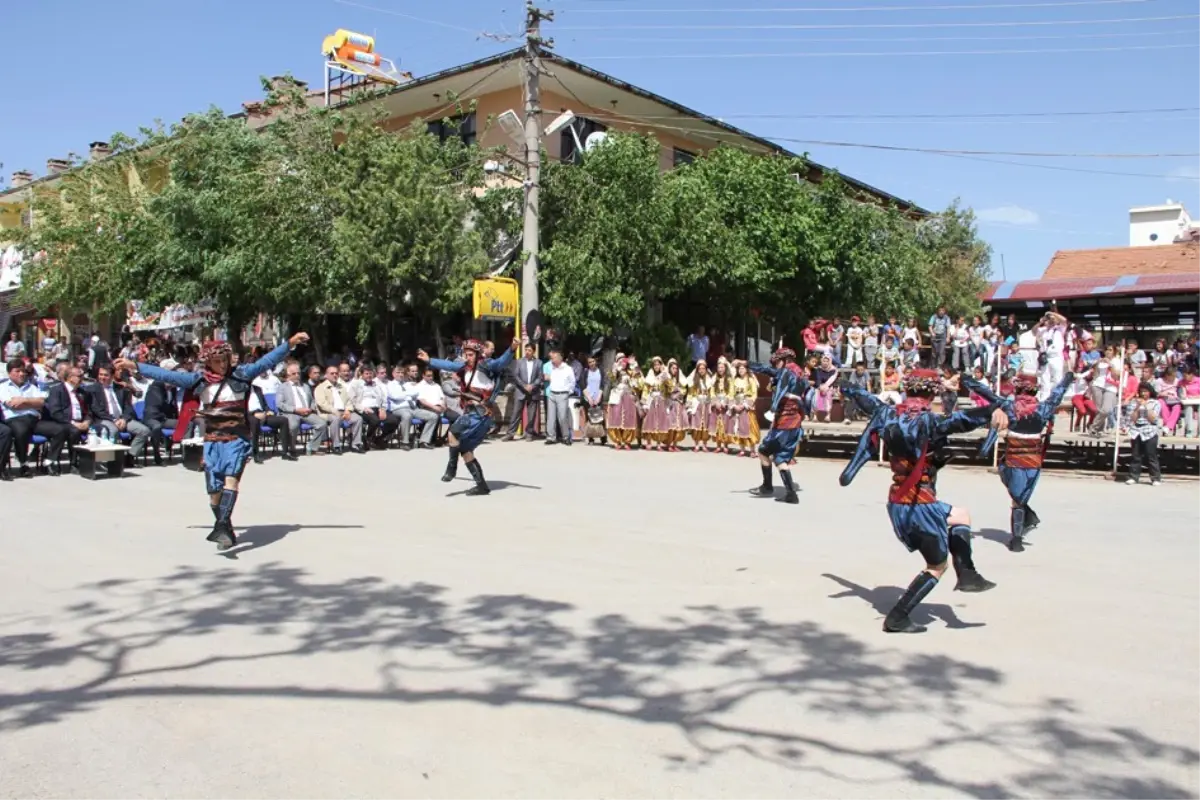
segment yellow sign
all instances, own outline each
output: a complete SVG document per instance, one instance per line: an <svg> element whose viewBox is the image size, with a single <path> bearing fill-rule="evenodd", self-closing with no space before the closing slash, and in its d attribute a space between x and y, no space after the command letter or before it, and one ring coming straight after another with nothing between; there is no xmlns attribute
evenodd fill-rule
<svg viewBox="0 0 1200 800"><path fill-rule="evenodd" d="M511 278L499 277L477 278L474 283L473 303L474 317L485 321L516 322L519 314L519 293L517 281Z"/></svg>

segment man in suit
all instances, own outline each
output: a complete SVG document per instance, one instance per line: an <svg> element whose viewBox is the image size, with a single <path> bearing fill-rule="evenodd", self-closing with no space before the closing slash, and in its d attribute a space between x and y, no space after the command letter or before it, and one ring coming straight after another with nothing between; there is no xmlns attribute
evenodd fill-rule
<svg viewBox="0 0 1200 800"><path fill-rule="evenodd" d="M89 407L93 427L103 431L107 431L114 441L119 441L119 434L126 431L131 437L128 463L141 457L151 433L150 428L135 418L132 400L129 391L116 386L113 381L113 368L110 364L96 368L97 383L92 386Z"/></svg>
<svg viewBox="0 0 1200 800"><path fill-rule="evenodd" d="M67 429L66 444L72 450L74 445L81 437L85 437L90 426L89 415L85 393L81 387L83 372L79 367L69 367L64 376L64 381L53 385L49 390L45 408L45 417Z"/></svg>
<svg viewBox="0 0 1200 800"><path fill-rule="evenodd" d="M142 421L150 430L150 439L155 465L161 464L162 460L160 450L164 429L175 429L178 425L180 389L159 381L151 381L145 392L145 402ZM159 364L165 369L178 370L177 362L172 359L166 359Z"/></svg>
<svg viewBox="0 0 1200 800"><path fill-rule="evenodd" d="M543 362L536 358L533 343L526 343L524 349L524 358L513 363L508 374L514 386L514 405L509 429L504 441L511 441L515 436L517 429L521 422L522 411L527 409L528 418L524 430L524 439L531 440L536 429L544 384Z"/></svg>
<svg viewBox="0 0 1200 800"><path fill-rule="evenodd" d="M329 424L334 452L340 454L342 449L337 433L345 422L345 429L351 440L351 449L357 453L364 453L362 434L363 422L362 417L353 410L347 383L341 379L338 367L330 365L325 372L325 380L318 385L314 393L317 409Z"/></svg>
<svg viewBox="0 0 1200 800"><path fill-rule="evenodd" d="M312 426L313 434L306 451L309 456L319 452L319 447L328 436L328 422L317 413L314 399L310 388L301 378L301 370L298 362L290 360L285 365L285 381L280 387L276 397L278 413L286 419L290 440L294 442L299 441L300 426L302 422Z"/></svg>
<svg viewBox="0 0 1200 800"><path fill-rule="evenodd" d="M255 463L263 463L259 447L259 440L262 434L261 427L265 425L273 429L278 437L282 446L284 460L293 461L297 460L293 446L290 423L287 418L273 412L268 404L263 388L256 383L251 383L252 395L248 402L252 438L253 456Z"/></svg>

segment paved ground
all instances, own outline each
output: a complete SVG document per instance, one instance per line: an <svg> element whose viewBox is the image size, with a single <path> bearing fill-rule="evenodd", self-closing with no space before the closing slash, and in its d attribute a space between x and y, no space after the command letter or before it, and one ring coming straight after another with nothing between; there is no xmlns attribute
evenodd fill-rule
<svg viewBox="0 0 1200 800"><path fill-rule="evenodd" d="M210 521L197 474L150 469L117 485L47 478L0 486L6 549L0 568L0 794L7 796L188 797L805 797L1192 797L1198 795L1200 489L1193 483L1125 488L1095 479L1045 478L1033 503L1046 523L1027 552L1014 557L999 542L1008 511L997 477L981 472L947 471L942 495L975 512L977 563L1000 588L983 596L963 596L941 585L930 598L931 631L919 637L885 636L879 620L920 564L892 538L881 501L888 476L872 465L849 490L837 487L838 463L801 463L802 506L789 507L743 494L759 477L754 462L711 455L627 453L515 443L487 446L480 454L497 491L489 498L456 497L469 483L440 484L443 452L389 453L252 466L235 518L248 543L235 559L218 556L203 539Z"/></svg>

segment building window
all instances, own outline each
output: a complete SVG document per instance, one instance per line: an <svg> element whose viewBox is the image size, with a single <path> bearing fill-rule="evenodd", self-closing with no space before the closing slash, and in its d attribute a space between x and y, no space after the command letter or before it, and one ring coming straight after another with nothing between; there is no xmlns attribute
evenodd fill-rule
<svg viewBox="0 0 1200 800"><path fill-rule="evenodd" d="M581 155L577 152L576 141L576 135L580 144L586 145L587 138L593 133L607 131L607 126L589 119L580 117L574 120L568 128L564 129L561 133L560 147L561 161L576 164L580 163Z"/></svg>
<svg viewBox="0 0 1200 800"><path fill-rule="evenodd" d="M696 157L695 153L676 147L673 150L673 167L677 168L681 166L693 163Z"/></svg>
<svg viewBox="0 0 1200 800"><path fill-rule="evenodd" d="M449 138L458 137L467 147L476 143L476 113L472 112L461 116L437 120L427 123L427 133L437 136L442 143L446 142Z"/></svg>

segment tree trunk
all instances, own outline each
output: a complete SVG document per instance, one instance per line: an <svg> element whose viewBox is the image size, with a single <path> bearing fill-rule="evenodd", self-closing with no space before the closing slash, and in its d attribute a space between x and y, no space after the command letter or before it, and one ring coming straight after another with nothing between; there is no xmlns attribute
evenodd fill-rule
<svg viewBox="0 0 1200 800"><path fill-rule="evenodd" d="M440 315L435 314L431 316L431 327L435 342L436 352L438 358L446 358L446 353L445 341L442 333L442 319Z"/></svg>
<svg viewBox="0 0 1200 800"><path fill-rule="evenodd" d="M388 327L388 321L385 315L383 318L379 319L375 325L375 333L376 363L381 362L390 363L391 359L390 337Z"/></svg>

